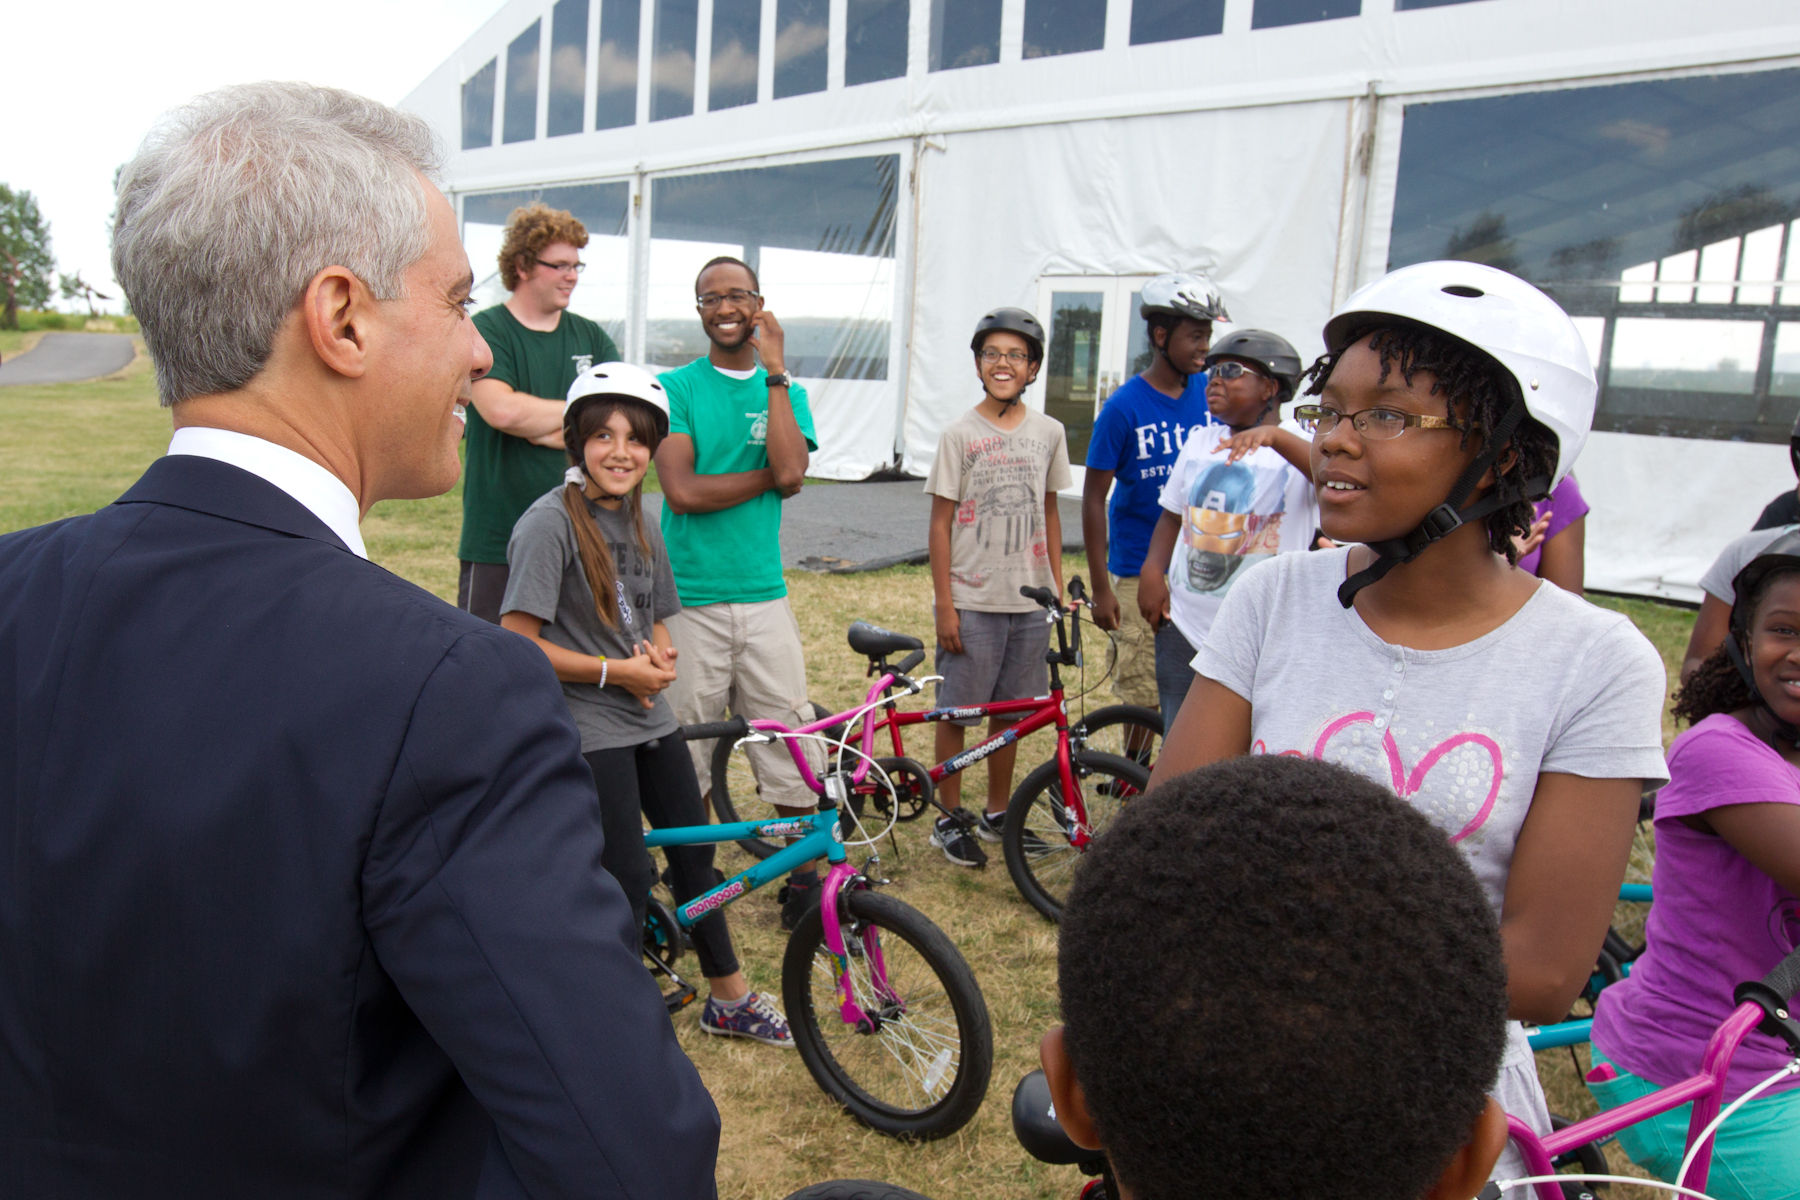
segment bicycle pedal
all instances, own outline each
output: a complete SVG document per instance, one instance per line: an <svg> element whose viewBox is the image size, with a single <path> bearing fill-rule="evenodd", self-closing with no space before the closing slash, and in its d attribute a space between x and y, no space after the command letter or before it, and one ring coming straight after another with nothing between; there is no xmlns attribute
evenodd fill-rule
<svg viewBox="0 0 1800 1200"><path fill-rule="evenodd" d="M683 983L680 987L663 995L666 1008L670 1015L677 1013L697 999L697 990L691 985Z"/></svg>

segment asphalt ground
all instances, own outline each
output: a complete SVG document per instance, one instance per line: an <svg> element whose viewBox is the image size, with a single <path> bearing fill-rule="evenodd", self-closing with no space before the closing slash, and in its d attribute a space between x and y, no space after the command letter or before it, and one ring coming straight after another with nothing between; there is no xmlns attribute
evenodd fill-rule
<svg viewBox="0 0 1800 1200"><path fill-rule="evenodd" d="M925 564L931 500L923 491L923 479L894 482L811 484L784 503L781 543L784 567L831 573L870 571L904 563ZM1065 550L1081 550L1080 501L1059 496ZM661 496L646 497L647 516L661 500Z"/></svg>
<svg viewBox="0 0 1800 1200"><path fill-rule="evenodd" d="M131 335L120 334L51 332L46 334L32 350L0 361L0 386L72 382L98 378L122 369L133 360L135 352Z"/></svg>

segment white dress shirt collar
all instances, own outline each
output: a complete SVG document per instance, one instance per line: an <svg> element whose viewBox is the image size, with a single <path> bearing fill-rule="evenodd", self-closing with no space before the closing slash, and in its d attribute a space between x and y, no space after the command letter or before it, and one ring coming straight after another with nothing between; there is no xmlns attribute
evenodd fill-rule
<svg viewBox="0 0 1800 1200"><path fill-rule="evenodd" d="M360 512L356 497L342 481L319 464L294 451L260 438L217 428L190 426L176 430L167 449L170 455L193 455L223 461L260 477L289 495L326 525L357 557L368 558L359 528Z"/></svg>

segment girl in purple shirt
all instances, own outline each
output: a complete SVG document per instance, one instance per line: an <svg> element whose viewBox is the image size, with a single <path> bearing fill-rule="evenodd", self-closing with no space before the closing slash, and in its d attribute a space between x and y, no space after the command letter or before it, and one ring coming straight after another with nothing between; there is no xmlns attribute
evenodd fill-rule
<svg viewBox="0 0 1800 1200"><path fill-rule="evenodd" d="M1647 947L1628 978L1600 994L1592 1035L1595 1064L1587 1082L1603 1108L1611 1108L1697 1073L1708 1038L1735 1007L1731 996L1738 982L1761 978L1800 943L1800 546L1800 533L1780 538L1737 575L1732 637L1698 668L1677 696L1674 712L1693 726L1675 741L1668 756L1671 781L1657 796L1655 895L1647 926ZM1709 1191L1720 1200L1792 1200L1800 1195L1800 1076L1793 1075L1746 1105L1719 1129ZM1619 1141L1633 1161L1672 1182L1682 1160L1691 1105L1621 1131ZM1752 1032L1733 1060L1724 1099L1730 1103L1792 1058L1778 1038Z"/></svg>

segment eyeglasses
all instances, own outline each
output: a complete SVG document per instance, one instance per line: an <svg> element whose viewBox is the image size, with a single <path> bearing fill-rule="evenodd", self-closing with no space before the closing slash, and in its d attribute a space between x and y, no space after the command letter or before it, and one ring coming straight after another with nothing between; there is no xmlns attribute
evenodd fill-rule
<svg viewBox="0 0 1800 1200"><path fill-rule="evenodd" d="M696 297L697 306L703 310L710 311L716 309L727 300L738 306L743 306L754 300L762 300L760 293L741 289L733 289L724 293L704 293Z"/></svg>
<svg viewBox="0 0 1800 1200"><path fill-rule="evenodd" d="M978 355L979 361L986 365L993 365L1003 361L1012 366L1023 366L1031 360L1028 352L1016 349L1003 352L996 349L983 349Z"/></svg>
<svg viewBox="0 0 1800 1200"><path fill-rule="evenodd" d="M558 273L568 273L572 272L578 276L584 271L587 264L581 261L569 262L552 262L533 258L537 265L551 270Z"/></svg>
<svg viewBox="0 0 1800 1200"><path fill-rule="evenodd" d="M1222 380L1232 380L1247 375L1265 377L1262 372L1251 366L1240 361L1226 360L1217 363L1207 369L1210 378Z"/></svg>
<svg viewBox="0 0 1800 1200"><path fill-rule="evenodd" d="M1348 419L1359 436L1369 440L1390 440L1396 438L1409 427L1428 429L1456 429L1455 425L1447 418L1409 413L1389 408L1373 407L1350 415L1320 405L1300 405L1293 410L1293 415L1304 430L1317 436L1328 435L1343 420Z"/></svg>

